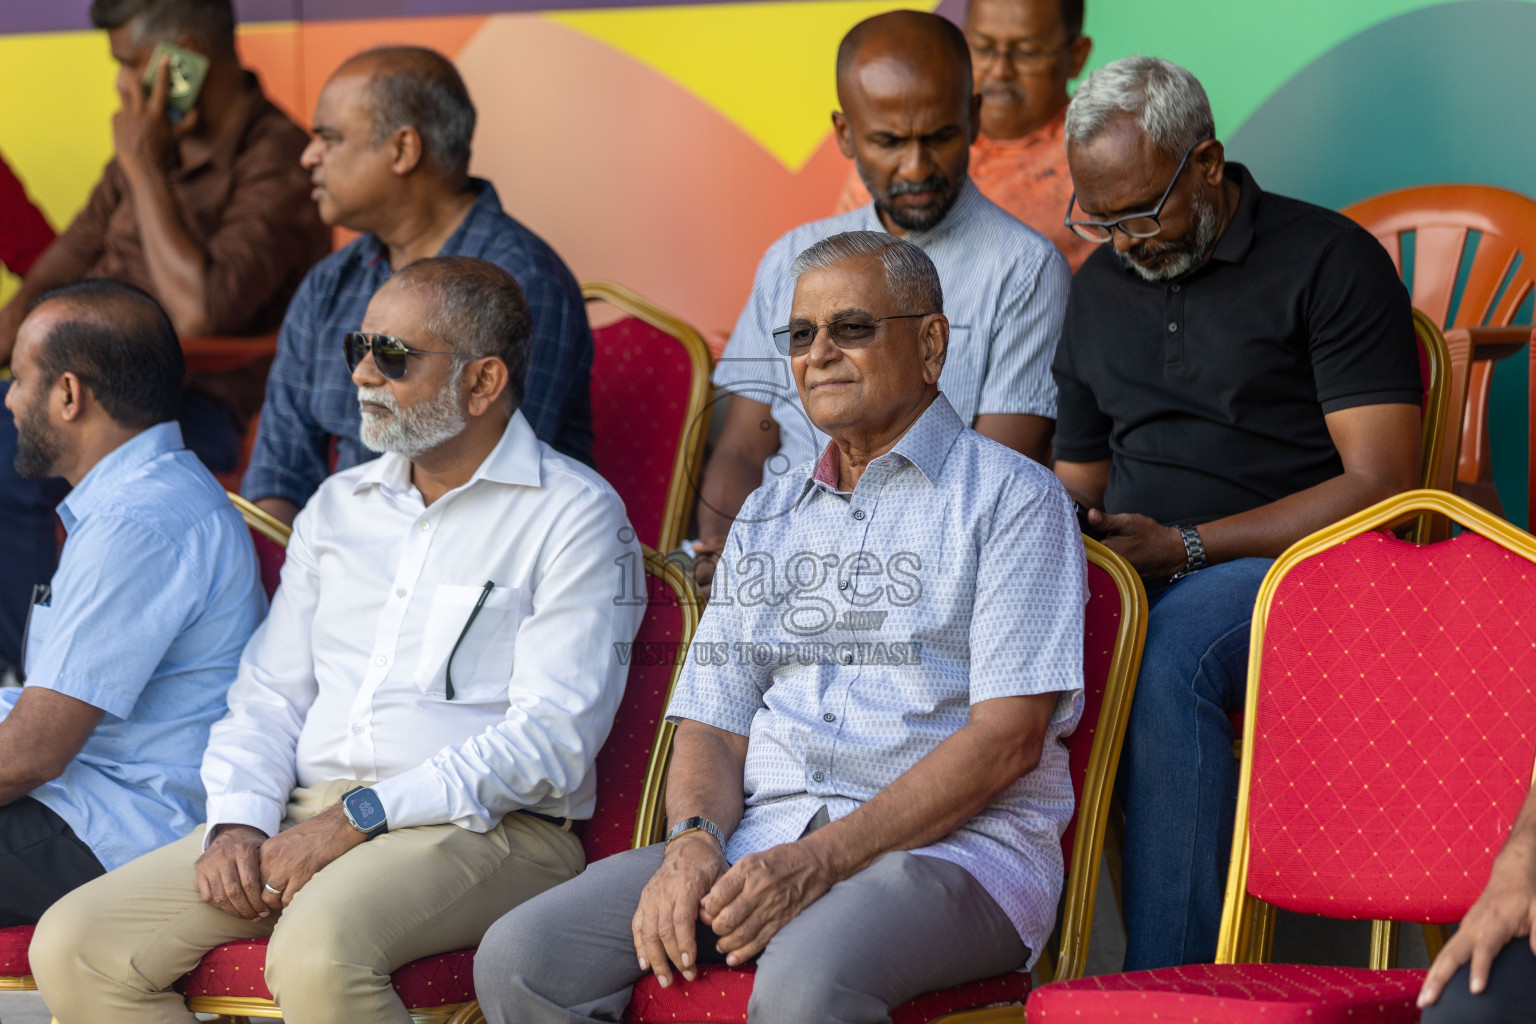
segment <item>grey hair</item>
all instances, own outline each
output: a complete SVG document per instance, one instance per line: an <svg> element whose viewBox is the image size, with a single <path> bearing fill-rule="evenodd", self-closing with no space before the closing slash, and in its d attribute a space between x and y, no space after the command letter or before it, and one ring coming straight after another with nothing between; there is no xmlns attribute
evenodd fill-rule
<svg viewBox="0 0 1536 1024"><path fill-rule="evenodd" d="M501 267L473 257L436 257L417 260L402 268L391 281L394 286L419 289L427 294L429 301L422 323L429 335L455 352L470 356L494 355L507 365L509 378L508 391L515 407L522 405L532 344L532 317L526 297L518 282Z"/></svg>
<svg viewBox="0 0 1536 1024"><path fill-rule="evenodd" d="M830 236L815 243L800 253L791 264L791 272L796 279L809 272L828 269L849 260L876 258L884 268L887 286L905 313L943 313L942 289L938 273L932 261L921 248L894 235L872 231L853 231Z"/></svg>
<svg viewBox="0 0 1536 1024"><path fill-rule="evenodd" d="M428 48L413 46L381 46L353 56L343 66L371 64L370 94L373 105L372 145L377 146L402 127L413 127L420 137L424 159L455 184L467 177L477 113L458 70L448 58Z"/></svg>
<svg viewBox="0 0 1536 1024"><path fill-rule="evenodd" d="M1177 160L1196 143L1215 136L1215 127L1207 94L1195 76L1186 69L1161 58L1137 56L1116 60L1092 72L1078 87L1066 114L1065 130L1069 141L1080 146L1089 144L1117 113L1132 117L1162 155Z"/></svg>

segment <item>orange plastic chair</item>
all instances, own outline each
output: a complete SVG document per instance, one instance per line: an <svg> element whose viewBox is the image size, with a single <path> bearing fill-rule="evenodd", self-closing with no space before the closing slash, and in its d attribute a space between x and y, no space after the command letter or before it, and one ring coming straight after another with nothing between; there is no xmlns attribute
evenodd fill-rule
<svg viewBox="0 0 1536 1024"><path fill-rule="evenodd" d="M620 320L593 328L594 360L590 376L595 469L620 493L639 542L663 553L672 552L685 538L708 432L711 360L707 346L695 329L621 285L600 281L582 285L587 304L607 303L625 314Z"/></svg>
<svg viewBox="0 0 1536 1024"><path fill-rule="evenodd" d="M643 564L622 565L625 591L618 599L649 602L633 647L625 693L608 738L597 758L597 800L593 817L583 824L582 837L588 863L616 852L660 841L666 823L661 806L661 784L674 729L663 717L699 617L698 594L678 566L647 550ZM266 939L227 943L206 953L200 965L177 983L191 1012L213 1014L224 1024L245 1024L252 1018L279 1019L282 1014L264 980ZM411 962L393 972L392 983L417 1024L483 1024L484 1017L473 994L473 949L448 952ZM253 531L270 524L252 522Z"/></svg>
<svg viewBox="0 0 1536 1024"><path fill-rule="evenodd" d="M1147 597L1139 577L1127 562L1086 536L1090 597L1085 613L1084 656L1085 709L1076 731L1066 740L1077 808L1062 838L1064 862L1068 867L1063 893L1063 922L1051 945L1058 949L1053 976L1058 979L1079 978L1085 968L1109 804L1146 632ZM625 1017L627 1024L701 1024L708 1022L745 1022L755 965L736 968L719 965L703 966L694 982L681 981L663 990L649 974L637 985ZM993 1024L1020 1019L1020 1004L1030 991L1030 975L1013 972L917 997L891 1011L894 1024L926 1024L939 1021L970 1024ZM1053 974L1048 949L1036 966L1042 974Z"/></svg>
<svg viewBox="0 0 1536 1024"><path fill-rule="evenodd" d="M1395 970L1398 921L1440 926L1458 921L1476 900L1531 784L1536 740L1536 626L1525 612L1536 599L1536 539L1466 500L1439 490L1416 490L1389 499L1293 544L1272 567L1259 591L1253 625L1239 802L1216 963L1112 975L1041 987L1027 1005L1030 1023L1100 1024L1128 1019L1290 1022L1359 1019L1413 1022L1423 971ZM1275 907L1300 913L1374 921L1369 969L1270 964ZM1398 539L1389 531L1428 512L1447 517L1465 529L1453 539L1422 546Z"/></svg>
<svg viewBox="0 0 1536 1024"><path fill-rule="evenodd" d="M1466 400L1456 474L1456 490L1497 513L1503 510L1493 486L1487 413L1494 361L1516 354L1530 339L1531 329L1511 326L1536 284L1536 201L1509 190L1483 185L1431 185L1393 191L1350 206L1341 211L1377 236L1402 271L1406 239L1412 237L1412 280L1410 287L1413 303L1446 331L1453 358L1452 391L1465 388ZM1531 473L1531 509L1536 512L1536 473ZM1465 283L1458 298L1457 281L1465 271ZM1532 438L1536 440L1536 420L1533 416ZM1532 394L1536 396L1536 378L1533 374ZM1453 379L1465 374L1466 384ZM1470 233L1479 232L1474 246Z"/></svg>

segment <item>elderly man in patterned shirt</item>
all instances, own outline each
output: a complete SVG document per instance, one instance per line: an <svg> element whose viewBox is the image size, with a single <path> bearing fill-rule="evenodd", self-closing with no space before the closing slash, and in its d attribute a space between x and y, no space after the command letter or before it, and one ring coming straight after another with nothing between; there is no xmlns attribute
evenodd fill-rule
<svg viewBox="0 0 1536 1024"><path fill-rule="evenodd" d="M920 248L883 232L850 232L820 241L799 255L790 324L775 333L812 421L832 439L825 449L750 496L728 539L712 598L667 715L678 726L666 794L668 841L601 861L576 878L527 902L491 927L476 959L476 988L489 1021L537 1024L620 1019L635 982L652 971L663 986L694 981L700 963L757 963L750 1021L887 1022L890 1008L923 992L1030 966L1053 926L1063 869L1058 838L1074 806L1062 736L1075 728L1083 705L1081 667L1085 564L1071 503L1048 470L968 428L937 387L950 335L937 272Z"/></svg>

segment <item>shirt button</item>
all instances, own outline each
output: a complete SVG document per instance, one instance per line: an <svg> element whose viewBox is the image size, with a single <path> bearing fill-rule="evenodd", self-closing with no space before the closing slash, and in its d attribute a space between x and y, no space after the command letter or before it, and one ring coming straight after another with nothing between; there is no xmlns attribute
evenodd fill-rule
<svg viewBox="0 0 1536 1024"><path fill-rule="evenodd" d="M1179 325L1175 322L1170 322L1167 326L1167 330L1171 333L1175 333L1179 330Z"/></svg>
<svg viewBox="0 0 1536 1024"><path fill-rule="evenodd" d="M865 512L861 509L855 509L852 514L854 519L861 520L865 518Z"/></svg>
<svg viewBox="0 0 1536 1024"><path fill-rule="evenodd" d="M843 580L839 582L839 590L845 590L848 588L849 584L847 580Z"/></svg>
<svg viewBox="0 0 1536 1024"><path fill-rule="evenodd" d="M824 773L819 770L813 773L812 777L815 782L820 783L824 781Z"/></svg>
<svg viewBox="0 0 1536 1024"><path fill-rule="evenodd" d="M361 724L356 724L352 727L352 731L356 734L360 735L364 733L365 727Z"/></svg>
<svg viewBox="0 0 1536 1024"><path fill-rule="evenodd" d="M426 520L419 521L419 528L424 531L428 530L430 527L430 522Z"/></svg>
<svg viewBox="0 0 1536 1024"><path fill-rule="evenodd" d="M844 653L843 660L845 664L852 664L853 660L854 660L853 655L850 651L850 653Z"/></svg>
<svg viewBox="0 0 1536 1024"><path fill-rule="evenodd" d="M823 717L824 721L828 723L834 722L836 717L834 713L826 713Z"/></svg>
<svg viewBox="0 0 1536 1024"><path fill-rule="evenodd" d="M381 654L376 657L375 661L377 665L382 666L386 664L388 660L387 656Z"/></svg>
<svg viewBox="0 0 1536 1024"><path fill-rule="evenodd" d="M1181 285L1177 284L1173 284L1171 287L1171 291L1176 293L1181 291Z"/></svg>
<svg viewBox="0 0 1536 1024"><path fill-rule="evenodd" d="M394 595L398 598L402 598L406 597L407 591L403 588L397 588Z"/></svg>

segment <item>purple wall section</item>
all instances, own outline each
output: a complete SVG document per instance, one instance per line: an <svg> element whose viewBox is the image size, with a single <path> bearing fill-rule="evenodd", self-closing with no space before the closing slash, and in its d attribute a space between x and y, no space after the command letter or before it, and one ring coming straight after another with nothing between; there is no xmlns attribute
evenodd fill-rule
<svg viewBox="0 0 1536 1024"><path fill-rule="evenodd" d="M242 22L307 20L313 21L493 13L500 12L606 8L655 5L656 0L234 0L238 16ZM88 16L89 0L3 0L0 4L0 34L81 30L91 28ZM667 0L668 4L706 3L718 0Z"/></svg>

